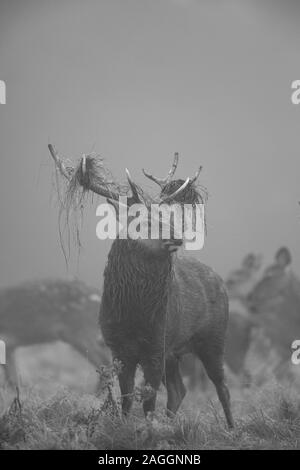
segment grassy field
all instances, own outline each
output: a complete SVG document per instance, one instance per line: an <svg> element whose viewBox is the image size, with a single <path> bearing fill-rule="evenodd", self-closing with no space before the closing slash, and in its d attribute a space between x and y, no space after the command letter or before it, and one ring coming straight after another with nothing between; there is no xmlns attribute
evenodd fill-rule
<svg viewBox="0 0 300 470"><path fill-rule="evenodd" d="M109 386L97 397L93 394L63 386L53 386L53 379L47 388L45 377L42 386L21 386L19 396L3 385L0 394L0 449L195 449L300 449L300 398L299 389L295 383L287 382L280 384L270 378L262 385L255 385L243 389L231 383L232 403L236 426L233 431L228 430L214 390L210 388L205 393L200 391L187 395L179 412L174 419L168 419L164 414L165 393L163 389L159 392L157 411L152 421L143 419L139 393L135 402L132 414L129 419L123 419L119 413L118 390Z"/></svg>

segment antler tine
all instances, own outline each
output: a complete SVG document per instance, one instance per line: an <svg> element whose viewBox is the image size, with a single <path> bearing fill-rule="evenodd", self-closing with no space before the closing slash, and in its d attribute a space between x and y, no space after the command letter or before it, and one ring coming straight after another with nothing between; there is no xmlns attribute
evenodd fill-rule
<svg viewBox="0 0 300 470"><path fill-rule="evenodd" d="M140 202L140 198L139 194L137 190L137 188L131 177L129 170L126 167L125 172L126 170L127 179L129 183L132 193L132 195L135 201Z"/></svg>
<svg viewBox="0 0 300 470"><path fill-rule="evenodd" d="M179 154L177 152L174 154L174 158L172 166L168 174L165 178L158 178L148 173L143 169L142 170L145 176L149 179L150 179L156 183L162 188L171 181L172 177L173 177L178 165Z"/></svg>
<svg viewBox="0 0 300 470"><path fill-rule="evenodd" d="M190 178L188 177L182 185L174 192L173 193L166 196L162 198L161 199L161 203L168 202L172 200L177 195L183 191L187 186L190 182Z"/></svg>
<svg viewBox="0 0 300 470"><path fill-rule="evenodd" d="M81 162L81 169L83 177L86 175L86 156L87 155L83 154Z"/></svg>
<svg viewBox="0 0 300 470"><path fill-rule="evenodd" d="M178 165L179 155L177 151L174 155L174 158L172 166L170 170L166 179L166 184L169 183L172 178L173 177Z"/></svg>
<svg viewBox="0 0 300 470"><path fill-rule="evenodd" d="M143 172L146 177L151 180L158 184L161 188L165 185L165 182L166 178L158 178L154 176L149 173L147 173L143 168L142 170ZM300 202L299 203L300 205Z"/></svg>
<svg viewBox="0 0 300 470"><path fill-rule="evenodd" d="M191 178L193 179L189 182L192 184L197 180L201 172L203 167L202 166L201 164L195 174L194 178Z"/></svg>
<svg viewBox="0 0 300 470"><path fill-rule="evenodd" d="M53 159L55 163L56 167L64 177L70 181L71 177L71 171L74 171L74 168L68 172L63 162L59 156L58 157L58 153L52 144L48 144L48 148Z"/></svg>

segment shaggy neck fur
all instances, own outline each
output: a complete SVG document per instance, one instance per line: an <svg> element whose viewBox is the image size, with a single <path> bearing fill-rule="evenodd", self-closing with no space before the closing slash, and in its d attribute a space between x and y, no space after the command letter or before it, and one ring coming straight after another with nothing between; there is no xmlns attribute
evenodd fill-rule
<svg viewBox="0 0 300 470"><path fill-rule="evenodd" d="M105 311L105 315L120 321L124 319L134 322L140 319L152 321L159 315L165 315L172 269L171 255L162 252L160 255L155 256L137 241L131 240L121 240L117 239L113 243L112 247L108 256L108 262L104 274L104 281L103 304Z"/></svg>

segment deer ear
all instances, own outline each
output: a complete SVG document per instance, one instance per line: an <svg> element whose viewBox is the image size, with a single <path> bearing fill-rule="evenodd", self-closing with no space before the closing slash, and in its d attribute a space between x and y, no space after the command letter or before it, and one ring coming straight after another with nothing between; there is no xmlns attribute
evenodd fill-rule
<svg viewBox="0 0 300 470"><path fill-rule="evenodd" d="M277 252L275 256L276 264L283 268L284 268L291 264L292 259L290 251L285 247L281 247Z"/></svg>

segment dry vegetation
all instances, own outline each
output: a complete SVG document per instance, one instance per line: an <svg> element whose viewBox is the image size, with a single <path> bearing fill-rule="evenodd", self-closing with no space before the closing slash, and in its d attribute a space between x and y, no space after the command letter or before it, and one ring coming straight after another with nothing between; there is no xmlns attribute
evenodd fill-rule
<svg viewBox="0 0 300 470"><path fill-rule="evenodd" d="M280 384L271 379L263 385L243 389L231 386L233 407L236 425L232 432L227 429L215 392L211 389L204 393L198 392L193 396L187 395L181 410L173 420L167 418L164 413L165 391L161 390L158 401L157 412L152 421L143 419L141 408L142 394L137 390L135 403L132 415L127 419L123 419L119 413L118 391L112 385L114 378L106 371L103 393L98 397L90 394L61 387L45 395L45 391L36 386L21 388L20 396L14 395L5 387L1 389L0 449L176 449L300 449L300 402L298 390L292 383Z"/></svg>

